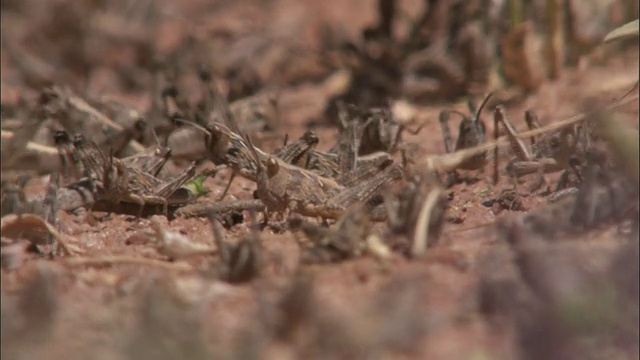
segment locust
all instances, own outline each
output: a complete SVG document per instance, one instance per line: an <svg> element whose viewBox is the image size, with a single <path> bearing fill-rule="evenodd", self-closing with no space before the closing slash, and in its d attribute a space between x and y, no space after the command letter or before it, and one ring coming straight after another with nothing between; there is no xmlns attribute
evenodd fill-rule
<svg viewBox="0 0 640 360"><path fill-rule="evenodd" d="M115 155L123 155L141 152L145 149L141 144L134 140L146 126L144 120L140 119L130 122L130 127L126 128L112 120L100 111L66 87L52 86L43 89L40 95L41 105L48 114L62 124L64 130L70 133L81 133L99 145L101 149L112 148Z"/></svg>
<svg viewBox="0 0 640 360"><path fill-rule="evenodd" d="M4 156L3 169L24 169L35 170L39 173L50 173L54 171L59 171L63 164L59 163L57 156L57 150L51 142L57 130L64 130L70 133L80 133L97 143L104 152L109 148L113 149L115 156L123 156L140 153L145 148L137 141L147 129L146 121L132 108L121 105L118 118L120 122L114 121L102 111L110 107L120 106L113 100L106 105L97 100L93 101L85 100L66 87L53 85L42 88L36 104L24 104L30 108L24 115L26 119L13 129L2 131L3 143L3 148L9 156ZM91 104L102 104L97 108ZM126 119L122 119L126 114L130 116ZM116 112L107 112L112 115Z"/></svg>
<svg viewBox="0 0 640 360"><path fill-rule="evenodd" d="M341 101L338 105L338 113L341 127L344 131L355 122L360 123L362 127L358 149L359 155L367 155L380 152L393 153L397 150L402 138L402 134L406 131L413 135L417 135L421 130L423 126L420 126L416 129L410 129L408 123L402 123L396 120L389 105L377 108L361 109L354 106L345 106ZM329 152L338 152L333 149Z"/></svg>
<svg viewBox="0 0 640 360"><path fill-rule="evenodd" d="M173 203L172 197L180 187L195 175L195 168L193 164L174 178L167 181L163 181L148 173L133 166L129 166L122 160L115 158L112 154L107 156L100 150L96 144L80 137L73 140L77 151L81 154L84 165L90 172L89 181L96 181L92 187L95 193L97 203L101 203L108 208L112 206L116 207L122 203L131 203L137 205L138 209L135 213L137 218L141 217L146 205L157 205L162 206L163 214L168 215L168 204ZM181 203L186 201L183 196L179 196L177 202Z"/></svg>
<svg viewBox="0 0 640 360"><path fill-rule="evenodd" d="M273 154L288 163L295 165L314 172L324 177L333 178L343 185L349 180L341 176L343 174L349 174L353 175L356 169L362 172L375 171L382 163L387 162L393 158L386 152L379 151L363 156L354 156L356 148L349 144L359 142L362 134L350 133L356 130L357 123L353 123L343 134L334 148L328 152L315 150L319 140L314 132L309 131L304 134L296 141L285 145ZM342 148L339 147L342 142Z"/></svg>
<svg viewBox="0 0 640 360"><path fill-rule="evenodd" d="M556 132L549 133L537 138L532 138L529 146L521 139L517 137L518 133L506 115L504 107L498 106L494 113L494 118L496 129L501 125L506 131L512 149L515 154L515 158L509 161L506 170L511 177L516 180L521 177L530 174L538 174L538 180L531 190L539 189L544 183L544 174L567 170L576 172L578 166L577 159L578 153L586 151L587 144L580 148L580 140L588 141L585 128L581 128L584 137L580 137L576 127L566 127ZM540 127L536 113L530 110L525 113L525 119L530 131ZM499 176L496 163L494 170L494 182L498 182ZM564 186L561 181L560 186Z"/></svg>
<svg viewBox="0 0 640 360"><path fill-rule="evenodd" d="M309 173L313 177L317 176L336 182L341 186L350 186L356 184L360 179L364 179L375 175L379 169L392 161L391 155L384 153L376 153L358 158L356 162L356 168L350 180L339 183L336 179L342 171L338 163L338 155L314 150L317 137L314 132L307 132L299 139L286 145L275 152L274 156L286 164L290 162ZM212 157L214 163L229 164L233 171L231 182L236 172L249 180L257 181L257 165L250 153L245 141L222 125L216 125L211 128L220 139L227 139L227 143L232 145L223 146L225 142L218 142L216 146L223 149L227 148L227 156L221 157ZM247 210L251 209L260 211L264 210L264 204L259 200L242 200L214 204L200 203L188 205L178 210L176 214L187 217L205 216L211 211L227 213L233 211ZM257 153L262 162L267 161L270 155L254 146ZM382 219L385 215L375 216ZM226 190L230 186L228 182Z"/></svg>
<svg viewBox="0 0 640 360"><path fill-rule="evenodd" d="M276 212L283 215L286 210L306 216L316 217L326 219L338 219L349 206L359 201L367 202L377 195L383 186L391 181L398 180L403 176L402 169L391 161L384 164L377 174L350 187L341 186L336 180L320 176L312 172L293 165L288 164L274 156L268 156L265 162L249 138L245 137L258 168L257 177L257 194L259 198L265 205L265 218L269 219L269 213Z"/></svg>
<svg viewBox="0 0 640 360"><path fill-rule="evenodd" d="M401 190L395 200L389 195L385 196L385 205L387 209L389 229L395 239L399 234L407 238L411 244L410 256L421 256L427 248L433 246L438 242L445 218L448 202L444 194L443 189L433 171L427 171L422 174L412 174L408 179L407 183Z"/></svg>
<svg viewBox="0 0 640 360"><path fill-rule="evenodd" d="M341 155L322 153L315 150L317 136L312 133L306 133L297 141L286 146L275 153L272 157L279 158L280 162L286 164L290 162L307 166L301 167L311 172L315 172L321 175L331 174L338 178L342 185L350 185L353 181L356 167L360 177L374 174L379 166L391 161L391 155L382 152L371 154L366 157L358 158L349 154L352 158L348 164L345 159L340 159ZM239 175L251 181L257 181L257 173L258 169L253 155L242 136L219 123L209 126L203 126L193 123L188 123L205 134L205 146L207 153L207 158L215 164L229 166L233 171L230 179L223 193L224 198L235 176ZM264 163L270 155L254 146L257 155ZM339 174L347 174L347 177L343 177ZM350 153L347 149L344 154Z"/></svg>
<svg viewBox="0 0 640 360"><path fill-rule="evenodd" d="M274 152L274 155L286 162L304 168L308 168L311 154L318 144L319 143L319 139L316 133L312 131L306 131L297 141L287 144L285 137L285 143L282 148L278 149Z"/></svg>
<svg viewBox="0 0 640 360"><path fill-rule="evenodd" d="M360 255L364 252L366 245L366 241L371 232L371 223L365 207L363 203L356 203L347 209L338 221L332 227L328 228L306 220L300 217L289 217L288 223L291 230L296 231L301 231L312 242L307 245L302 245L302 252L300 261L303 263L320 263L335 262Z"/></svg>
<svg viewBox="0 0 640 360"><path fill-rule="evenodd" d="M491 92L484 99L477 109L471 100L467 103L472 116L457 111L445 110L440 113L439 117L446 153L452 153L464 149L471 148L483 144L486 139L486 127L480 116L482 111L491 97ZM460 164L458 168L464 170L482 170L486 162L486 151L475 156L471 157ZM462 119L459 125L458 137L454 145L449 126L449 120L452 114L459 115ZM455 180L457 173L453 172L449 174L446 185L448 188Z"/></svg>
<svg viewBox="0 0 640 360"><path fill-rule="evenodd" d="M516 221L528 231L547 236L551 236L559 232L578 232L591 229L604 224L627 219L638 222L638 190L636 184L619 170L607 164L607 157L601 150L591 149L585 154L587 165L583 180L576 191L563 194L552 202L518 217Z"/></svg>
<svg viewBox="0 0 640 360"><path fill-rule="evenodd" d="M215 241L221 261L219 271L220 277L226 281L233 283L248 282L259 275L264 265L262 243L255 218L255 214L252 210L250 213L251 221L251 232L237 243L232 245L225 241L221 222L217 213L210 213L209 218Z"/></svg>
<svg viewBox="0 0 640 360"><path fill-rule="evenodd" d="M203 96L197 107L196 116L191 116L188 107L182 104L175 88L167 89L164 94L165 104L165 115L175 122L190 124L204 135L204 149L198 145L198 150L206 153L205 157L217 165L231 167L232 173L220 200L224 199L235 177L239 175L252 181L256 181L256 166L249 151L240 134L248 131L240 130L247 126L245 116L241 116L240 106L228 105L211 81L210 75L205 71L200 74ZM379 151L360 161L356 155L362 137L363 123L355 126L349 126L344 133L349 139L342 137L336 146L356 144L356 148L349 150L336 149L333 153L324 153L314 150L319 140L313 132L306 132L299 140L285 146L275 152L275 156L287 163L291 163L325 176L337 178L342 185L349 185L350 179L344 176L355 174L352 170L358 169L371 175L382 164L390 160L391 155ZM202 143L194 140L194 132L186 132L181 136L183 144ZM269 154L258 149L258 153L263 162ZM348 129L358 129L357 133Z"/></svg>

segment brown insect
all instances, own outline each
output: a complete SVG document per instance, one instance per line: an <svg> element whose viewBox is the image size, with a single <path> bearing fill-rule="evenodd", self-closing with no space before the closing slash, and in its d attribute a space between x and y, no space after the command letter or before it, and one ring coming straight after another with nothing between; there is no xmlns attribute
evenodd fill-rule
<svg viewBox="0 0 640 360"><path fill-rule="evenodd" d="M401 168L396 165L386 163L384 168L374 176L351 187L345 187L332 179L323 177L315 173L284 162L273 156L269 156L264 163L256 149L248 138L245 138L258 166L257 195L265 204L267 217L270 212L276 212L283 214L287 210L306 216L319 217L325 219L338 219L349 206L359 201L367 202L377 194L384 185L403 176Z"/></svg>
<svg viewBox="0 0 640 360"><path fill-rule="evenodd" d="M145 122L141 119L129 122L129 127L124 127L111 119L66 87L52 86L44 89L40 95L41 105L48 114L62 124L64 130L70 133L80 133L97 144L102 149L111 148L115 155L128 153L132 154L144 151L144 147L134 139L139 137L141 132L145 129Z"/></svg>
<svg viewBox="0 0 640 360"><path fill-rule="evenodd" d="M298 140L275 152L275 155L286 162L314 172L324 177L336 179L341 185L347 185L352 178L364 178L365 174L373 175L382 164L392 159L388 153L379 151L363 156L358 155L364 128L367 126L357 122L346 123L345 128L334 147L328 152L315 150L318 140L317 135L310 131L306 133Z"/></svg>
<svg viewBox="0 0 640 360"><path fill-rule="evenodd" d="M303 168L308 168L311 154L320 141L316 133L312 131L307 131L302 135L300 139L288 144L285 142L284 146L274 152L274 155L286 162Z"/></svg>
<svg viewBox="0 0 640 360"><path fill-rule="evenodd" d="M286 146L275 153L273 158L279 158L281 163L286 164L290 162L306 165L306 169L314 175L333 174L342 185L347 185L358 179L376 172L379 167L391 160L391 156L385 153L378 153L372 154L367 157L357 158L353 151L354 147L350 146L342 153L346 155L322 153L314 150L317 143L315 134L309 132L297 141ZM245 140L236 132L221 124L216 124L204 127L193 123L188 123L204 133L208 159L217 165L225 165L230 167L233 172L223 194L222 199L226 195L231 183L237 174L252 181L257 181L258 168L253 155ZM255 154L264 162L272 156L254 146ZM347 171L353 167L354 158L356 171ZM343 178L340 174L348 174Z"/></svg>
<svg viewBox="0 0 640 360"><path fill-rule="evenodd" d="M242 239L234 245L232 245L225 241L222 225L216 214L210 214L209 218L212 228L217 248L220 255L220 277L226 281L233 283L248 282L259 275L263 267L262 250L262 246L257 224L255 217L255 212L250 212L252 228L250 234Z"/></svg>
<svg viewBox="0 0 640 360"><path fill-rule="evenodd" d="M594 228L599 225L627 219L638 219L638 190L636 184L618 170L608 165L605 154L598 150L589 150L586 155L587 165L583 180L576 191L569 192L549 204L529 212L516 219L528 231L547 236L553 235L561 231L568 232L577 232Z"/></svg>
<svg viewBox="0 0 640 360"><path fill-rule="evenodd" d="M366 247L366 240L371 231L371 225L366 207L361 203L356 203L348 208L336 223L330 228L311 222L299 217L292 217L288 219L289 228L294 231L302 231L312 244L303 245L300 262L305 263L320 263L335 262L361 255L364 251Z"/></svg>
<svg viewBox="0 0 640 360"><path fill-rule="evenodd" d="M92 142L88 142L81 138L77 138L74 142L75 149L82 154L85 165L92 173L92 177L95 177L95 190L97 201L116 206L122 203L133 203L139 206L136 216L141 217L146 204L161 205L164 214L168 216L168 206L172 195L185 183L195 175L195 166L193 165L171 180L163 181L150 174L136 168L127 166L122 160L114 158L113 155L107 156ZM178 202L184 202L183 198Z"/></svg>
<svg viewBox="0 0 640 360"><path fill-rule="evenodd" d="M507 173L515 180L529 174L537 174L539 179L532 189L538 189L545 183L543 174L567 170L576 172L578 165L575 160L571 161L572 157L576 160L577 152L582 152L587 149L579 148L580 137L576 127L565 127L558 131L544 135L538 138L531 138L530 146L517 137L518 133L507 117L503 106L497 106L494 115L496 130L500 124L505 129L515 156L507 165ZM525 116L527 126L532 130L540 127L537 116L533 111L526 111ZM498 181L497 163L494 169L494 183Z"/></svg>
<svg viewBox="0 0 640 360"><path fill-rule="evenodd" d="M313 172L321 177L337 180L338 176L342 171L338 163L339 159L338 155L314 150L318 137L312 132L307 132L299 139L294 142L287 144L272 155L286 163L290 162L302 168ZM252 157L247 157L248 148L243 140L223 126L214 126L212 130L221 132L219 136L223 139L231 139L235 146L231 146L227 156L215 160L231 165L233 169L246 178L256 181L257 177L257 166ZM260 211L264 210L264 206L260 200L253 201L249 200L241 200L214 204L204 203L192 204L178 210L176 214L187 217L200 216L206 216L210 211L219 212L239 211L251 209ZM388 154L380 152L357 158L356 168L342 183L338 182L341 186L351 186L376 174L380 168L391 162L393 158ZM258 154L263 162L267 160L269 155L255 147ZM384 214L375 218L384 219Z"/></svg>
<svg viewBox="0 0 640 360"><path fill-rule="evenodd" d="M363 110L351 105L349 107L339 102L338 107L338 113L341 126L345 132L355 123L359 123L361 127L358 142L358 153L361 155L367 155L378 152L393 153L397 150L402 138L402 134L406 131L414 135L418 134L422 128L421 126L414 130L407 127L411 124L404 124L397 121L394 116L389 105L382 107ZM338 153L337 149L333 148L330 152Z"/></svg>
<svg viewBox="0 0 640 360"><path fill-rule="evenodd" d="M417 256L422 255L428 247L435 245L438 241L445 218L448 202L438 181L435 174L429 171L424 174L414 174L408 179L407 183L401 190L396 199L389 196L385 196L385 204L387 208L389 227L391 232L394 236L403 235L411 242L410 256Z"/></svg>
<svg viewBox="0 0 640 360"><path fill-rule="evenodd" d="M468 106L471 113L471 117L461 112L448 110L442 111L439 116L446 152L449 153L477 146L485 142L486 138L486 127L480 116L483 109L492 95L491 93L485 97L480 106L476 108L472 101L469 101ZM486 162L486 151L468 159L461 163L457 168L465 170L482 170ZM462 120L459 125L459 134L454 146L453 139L449 127L449 120L452 113L461 116ZM454 179L455 172L452 172L446 185L449 187Z"/></svg>

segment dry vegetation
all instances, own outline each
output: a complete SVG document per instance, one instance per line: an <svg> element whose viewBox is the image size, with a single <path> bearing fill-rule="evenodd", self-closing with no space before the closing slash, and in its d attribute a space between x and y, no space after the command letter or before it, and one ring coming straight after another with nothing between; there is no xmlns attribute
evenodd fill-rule
<svg viewBox="0 0 640 360"><path fill-rule="evenodd" d="M231 1L2 1L1 106L2 141L1 356L7 359L226 359L369 358L496 359L630 359L639 356L638 133L638 61L637 22L604 39L611 30L638 18L638 1L477 0Z"/></svg>

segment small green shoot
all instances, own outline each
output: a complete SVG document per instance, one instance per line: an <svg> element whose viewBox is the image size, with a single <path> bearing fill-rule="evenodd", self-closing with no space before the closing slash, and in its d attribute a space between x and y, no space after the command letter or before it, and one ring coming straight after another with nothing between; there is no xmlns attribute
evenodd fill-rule
<svg viewBox="0 0 640 360"><path fill-rule="evenodd" d="M198 197L208 194L211 190L205 187L204 186L204 180L209 176L197 176L184 186Z"/></svg>

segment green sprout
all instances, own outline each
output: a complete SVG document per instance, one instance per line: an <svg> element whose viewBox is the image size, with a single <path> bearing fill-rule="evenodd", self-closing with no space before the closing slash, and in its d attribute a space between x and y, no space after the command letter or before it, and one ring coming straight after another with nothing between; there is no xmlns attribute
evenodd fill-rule
<svg viewBox="0 0 640 360"><path fill-rule="evenodd" d="M193 193L198 197L208 194L211 190L205 187L204 184L204 180L209 176L198 176L196 177L195 177L185 185L185 189L186 188Z"/></svg>

